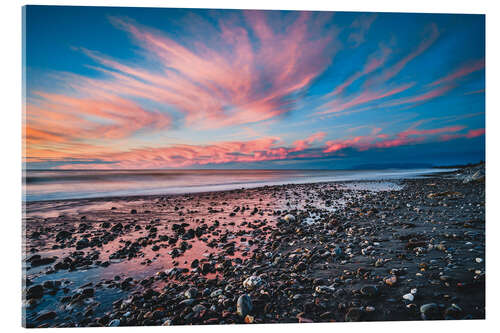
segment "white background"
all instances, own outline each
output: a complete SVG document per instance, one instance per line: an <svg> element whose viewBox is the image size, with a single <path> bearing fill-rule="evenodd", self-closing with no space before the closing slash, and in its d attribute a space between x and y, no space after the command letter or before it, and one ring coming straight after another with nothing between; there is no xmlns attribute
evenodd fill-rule
<svg viewBox="0 0 500 333"><path fill-rule="evenodd" d="M1 88L0 93L0 176L0 245L0 330L7 332L22 330L21 325L21 175L22 82L21 61L22 34L21 25L21 6L25 4L163 7L260 9L326 10L337 11L420 12L445 13L473 13L486 14L486 88L487 188L486 222L487 234L486 276L487 294L486 300L487 320L477 321L403 322L308 324L241 325L178 327L150 327L146 331L193 332L201 331L205 333L245 332L286 330L296 332L316 331L381 332L431 332L435 331L472 332L500 331L499 273L500 255L497 238L499 234L498 192L499 182L499 116L500 110L498 100L499 93L500 37L500 14L497 0L413 0L365 0L329 1L309 0L305 1L289 0L242 0L238 1L220 0L190 0L180 1L138 0L32 1L2 0L0 6L0 67ZM105 328L104 332L143 332L145 327L133 328ZM64 332L75 329L44 329L43 332ZM87 328L85 332L104 329Z"/></svg>

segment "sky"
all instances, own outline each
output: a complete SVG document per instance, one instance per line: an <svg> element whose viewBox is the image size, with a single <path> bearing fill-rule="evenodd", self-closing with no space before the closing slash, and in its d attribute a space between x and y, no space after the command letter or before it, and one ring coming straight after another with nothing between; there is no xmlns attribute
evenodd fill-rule
<svg viewBox="0 0 500 333"><path fill-rule="evenodd" d="M27 169L162 169L166 168L348 169L366 166L438 166L474 163L485 159L485 15L339 12L208 10L147 8L27 6L24 10L24 64L25 68L23 162Z"/></svg>

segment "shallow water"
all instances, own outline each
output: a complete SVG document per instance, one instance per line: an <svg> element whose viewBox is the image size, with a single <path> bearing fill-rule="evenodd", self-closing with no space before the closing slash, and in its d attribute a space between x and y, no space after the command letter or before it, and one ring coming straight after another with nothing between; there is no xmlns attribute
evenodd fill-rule
<svg viewBox="0 0 500 333"><path fill-rule="evenodd" d="M411 178L438 172L451 171L451 169L431 169L398 169L376 170L99 170L26 170L23 191L25 201L53 200L123 196L190 193L220 191L243 188L254 188L268 185L299 184L339 181L356 181Z"/></svg>

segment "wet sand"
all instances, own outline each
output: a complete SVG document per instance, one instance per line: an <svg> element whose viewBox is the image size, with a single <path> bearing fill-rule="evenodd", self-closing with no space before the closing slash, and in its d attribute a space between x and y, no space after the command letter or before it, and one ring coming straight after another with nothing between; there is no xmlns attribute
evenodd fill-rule
<svg viewBox="0 0 500 333"><path fill-rule="evenodd" d="M264 323L444 319L482 319L485 315L485 199L484 177L470 178L476 168L417 179L381 181L298 184L195 194L30 202L26 204L24 223L25 243L23 312L26 327L173 325L197 324Z"/></svg>

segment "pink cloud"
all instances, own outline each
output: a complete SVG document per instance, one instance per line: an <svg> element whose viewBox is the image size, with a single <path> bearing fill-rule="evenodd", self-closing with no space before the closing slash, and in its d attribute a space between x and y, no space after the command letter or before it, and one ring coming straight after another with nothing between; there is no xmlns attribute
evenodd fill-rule
<svg viewBox="0 0 500 333"><path fill-rule="evenodd" d="M354 82L362 77L375 71L382 67L385 63L391 51L389 48L383 47L379 53L370 56L362 71L357 72L352 75L344 82L335 88L331 93L326 96L328 97L340 94L348 87Z"/></svg>
<svg viewBox="0 0 500 333"><path fill-rule="evenodd" d="M310 147L310 145L316 141L322 141L326 135L326 133L324 132L318 132L303 140L298 140L293 143L294 149L293 147L292 151L301 151L306 149Z"/></svg>
<svg viewBox="0 0 500 333"><path fill-rule="evenodd" d="M355 19L352 23L350 27L356 31L351 32L348 37L348 41L352 43L353 47L357 47L365 41L365 37L371 26L375 20L377 16L376 14L372 14L368 15L362 15Z"/></svg>
<svg viewBox="0 0 500 333"><path fill-rule="evenodd" d="M456 132L460 131L466 127L463 126L451 126L447 127L433 129L425 130L420 130L410 129L399 133L398 136L401 137L415 136L426 135L430 135L443 133L450 132Z"/></svg>
<svg viewBox="0 0 500 333"><path fill-rule="evenodd" d="M268 25L269 16L261 12L247 12L245 17L250 27L248 31L225 20L218 21L222 31L219 50L210 48L201 41L197 43L196 50L189 49L161 33L124 20L114 19L114 24L130 33L140 46L161 62L161 71L151 73L124 65L117 62L95 57L100 63L132 77L127 83L132 85L130 92L141 86L140 92L147 95L150 87L166 91L160 94L151 93L150 99L159 98L161 102L172 105L186 114L188 124L200 124L206 127L220 127L266 120L289 111L289 101L284 98L305 88L326 68L336 50L329 46L335 36L335 31L331 31L320 38L314 38L309 28L312 24L310 14L306 12L301 13L285 32L276 32ZM260 48L255 48L250 41L248 35L251 30L259 37ZM112 83L120 86L121 80ZM262 81L267 83L266 87L261 86ZM138 83L134 76L142 80Z"/></svg>
<svg viewBox="0 0 500 333"><path fill-rule="evenodd" d="M362 91L358 96L354 97L347 97L343 99L335 99L320 107L327 110L319 111L315 114L326 114L335 113L347 110L365 104L383 99L400 93L412 87L415 83L409 83L401 86L384 91Z"/></svg>
<svg viewBox="0 0 500 333"><path fill-rule="evenodd" d="M456 87L449 85L433 89L421 94L403 98L393 100L382 104L382 107L389 107L407 104L427 102L428 101L444 95Z"/></svg>
<svg viewBox="0 0 500 333"><path fill-rule="evenodd" d="M166 147L152 148L143 148L133 149L122 152L109 152L105 154L99 154L95 155L96 158L107 163L95 165L96 168L147 168L184 167L198 165L232 163L244 163L264 161L281 160L290 157L291 153L300 152L308 148L314 142L322 140L327 133L318 132L303 140L298 140L306 144L297 146L297 141L290 147L282 146L278 146L280 139L276 137L266 137L258 139L246 141L227 141L204 145L171 145ZM312 157L314 154L293 154L294 158ZM61 166L61 168L72 167L70 164Z"/></svg>
<svg viewBox="0 0 500 333"><path fill-rule="evenodd" d="M246 25L237 21L238 17L227 17L210 26L218 32L206 40L190 40L191 44L183 44L183 40L172 39L165 33L137 24L131 20L111 18L112 25L127 32L138 47L138 58L131 63L82 48L77 49L95 62L91 68L99 72L100 76L92 77L68 73L57 73L53 75L63 88L55 92L40 91L28 101L26 121L29 135L25 143L30 146L26 159L55 157L58 151L61 158L68 158L73 147L84 144L95 145L90 151L112 146L115 139L130 138L139 131L158 132L167 130L172 127L172 118L167 112L174 112L181 117L182 124L191 128L202 129L211 129L271 120L290 111L294 101L291 96L304 90L330 63L337 50L336 41L336 27L325 28L327 13L313 17L307 12L298 13L283 31L272 29L273 12L245 12ZM143 105L159 105L165 110L159 111ZM250 34L258 37L250 42ZM279 155L281 151L277 150L272 153ZM318 30L322 32L318 39Z"/></svg>
<svg viewBox="0 0 500 333"><path fill-rule="evenodd" d="M429 84L429 86L433 86L452 81L454 81L460 78L468 75L474 72L484 69L485 65L485 62L483 58L472 63L467 64L459 68L453 72L448 75Z"/></svg>
<svg viewBox="0 0 500 333"><path fill-rule="evenodd" d="M440 140L443 141L448 141L461 138L469 138L467 139L475 138L481 136L485 134L485 128L481 129L470 130L466 133L462 134L447 134L440 136Z"/></svg>
<svg viewBox="0 0 500 333"><path fill-rule="evenodd" d="M411 128L391 136L386 134L374 134L366 136L359 136L352 138L341 140L326 141L323 151L325 153L337 152L347 148L352 148L361 151L363 151L374 148L388 148L413 144L429 142L436 139L435 135L443 133L452 133L460 131L465 128L462 126L451 126L447 127L422 130L418 130ZM479 130L474 132L470 132L464 135L456 134L450 134L445 137L451 139L461 137L473 137L473 135L481 135ZM438 138L443 141L444 134Z"/></svg>

